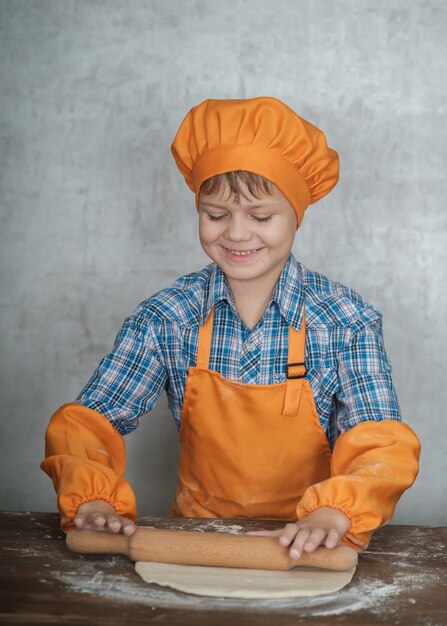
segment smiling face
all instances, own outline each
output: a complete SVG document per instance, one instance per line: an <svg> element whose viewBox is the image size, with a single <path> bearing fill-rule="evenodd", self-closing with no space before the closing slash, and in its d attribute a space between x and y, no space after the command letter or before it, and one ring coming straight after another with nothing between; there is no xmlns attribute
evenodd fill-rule
<svg viewBox="0 0 447 626"><path fill-rule="evenodd" d="M271 290L288 259L296 232L296 214L289 202L276 186L272 184L273 190L271 195L264 195L259 199L249 195L244 189L244 196L239 197L240 203L229 197L228 183L222 189L210 194L200 191L199 202L199 235L201 244L205 252L225 273L231 287L235 282L257 287L262 291Z"/></svg>

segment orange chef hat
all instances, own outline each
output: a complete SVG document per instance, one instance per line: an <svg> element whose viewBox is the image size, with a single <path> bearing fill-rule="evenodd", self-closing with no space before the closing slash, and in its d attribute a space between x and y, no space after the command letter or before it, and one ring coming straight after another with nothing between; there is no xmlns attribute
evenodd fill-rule
<svg viewBox="0 0 447 626"><path fill-rule="evenodd" d="M273 182L288 200L297 213L297 227L301 222L305 211L309 204L316 202L330 192L337 182L339 175L339 161L337 152L328 147L323 132L300 116L278 99L271 97L259 97L248 99L207 99L190 110L181 124L171 146L171 150L177 165L189 187L195 194L197 209L201 184L207 179L215 175L238 170L245 170L262 176Z"/></svg>

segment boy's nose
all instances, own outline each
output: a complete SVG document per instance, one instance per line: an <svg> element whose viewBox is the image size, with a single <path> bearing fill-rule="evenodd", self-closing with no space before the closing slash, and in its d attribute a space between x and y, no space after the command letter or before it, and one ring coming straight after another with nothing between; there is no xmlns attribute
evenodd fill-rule
<svg viewBox="0 0 447 626"><path fill-rule="evenodd" d="M251 239L251 232L249 226L245 220L236 219L232 219L228 225L227 229L225 234L227 239L233 241L245 241Z"/></svg>

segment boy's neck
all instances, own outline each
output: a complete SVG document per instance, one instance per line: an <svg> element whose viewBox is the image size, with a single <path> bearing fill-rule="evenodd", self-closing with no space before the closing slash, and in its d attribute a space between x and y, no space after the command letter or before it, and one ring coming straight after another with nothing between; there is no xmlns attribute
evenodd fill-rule
<svg viewBox="0 0 447 626"><path fill-rule="evenodd" d="M265 310L270 300L277 281L281 273L282 267L279 271L267 276L253 280L235 280L227 276L227 281L231 290L237 311L248 328L252 329L258 322Z"/></svg>

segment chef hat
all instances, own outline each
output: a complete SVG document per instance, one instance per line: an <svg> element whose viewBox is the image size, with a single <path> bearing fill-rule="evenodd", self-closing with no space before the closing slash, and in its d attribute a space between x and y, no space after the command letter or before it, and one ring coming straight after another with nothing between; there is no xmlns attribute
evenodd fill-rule
<svg viewBox="0 0 447 626"><path fill-rule="evenodd" d="M328 147L323 132L300 116L278 99L271 97L258 97L249 99L207 99L190 110L181 124L171 146L171 150L177 165L189 187L195 194L197 209L201 184L210 177L230 171L245 170L262 176L272 181L289 201L297 214L297 226L301 223L305 211L309 204L316 202L330 192L337 182L339 175L338 153Z"/></svg>

